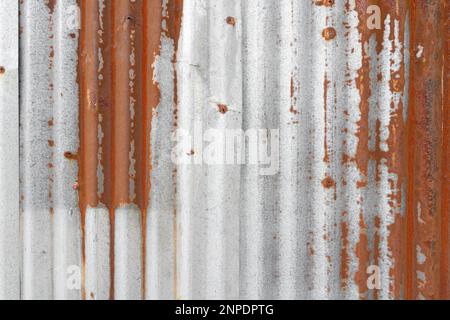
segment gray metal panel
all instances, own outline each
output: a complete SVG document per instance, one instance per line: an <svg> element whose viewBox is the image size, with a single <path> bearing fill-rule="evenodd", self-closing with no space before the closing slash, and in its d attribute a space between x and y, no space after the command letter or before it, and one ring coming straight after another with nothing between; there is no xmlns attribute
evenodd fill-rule
<svg viewBox="0 0 450 320"><path fill-rule="evenodd" d="M441 20L435 21L436 12L447 7L437 0L418 8L402 1L378 0L381 26L369 27L370 11L367 3L353 0L314 1L270 0L114 0L56 0L24 0L20 2L20 88L18 64L18 14L16 0L0 2L0 252L0 299L339 299L448 298L448 191L445 185L447 155L445 117L448 107L442 95L443 41L438 37L420 38L416 30L426 24L431 31L445 26ZM87 174L96 177L91 199L86 201ZM375 289L368 287L372 269L380 273ZM156 94L157 106L147 102L151 94ZM231 140L237 149L228 149ZM18 94L20 90L20 127Z"/></svg>
<svg viewBox="0 0 450 320"><path fill-rule="evenodd" d="M16 0L6 0L0 2L0 108L0 299L20 299L20 246L19 223L19 95L18 44L18 5Z"/></svg>

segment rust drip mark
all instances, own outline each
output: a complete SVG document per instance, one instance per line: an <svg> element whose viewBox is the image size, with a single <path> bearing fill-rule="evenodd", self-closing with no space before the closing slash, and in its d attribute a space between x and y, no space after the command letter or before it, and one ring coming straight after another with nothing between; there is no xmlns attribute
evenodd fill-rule
<svg viewBox="0 0 450 320"><path fill-rule="evenodd" d="M328 114L328 109L327 111L328 105L328 87L330 83L330 82L326 73L325 72L324 79L323 87L324 89L324 138L324 156L323 160L325 163L329 163L330 159L328 145L328 118L327 120Z"/></svg>
<svg viewBox="0 0 450 320"><path fill-rule="evenodd" d="M323 38L328 41L334 39L336 36L336 30L332 27L328 27L324 29L322 33Z"/></svg>
<svg viewBox="0 0 450 320"><path fill-rule="evenodd" d="M78 47L79 71L78 69L79 97L79 124L80 128L79 173L78 183L81 218L82 244L82 296L85 301L86 297L86 242L85 244L86 236L85 228L86 222L86 210L88 206L94 208L98 206L97 187L97 153L98 147L96 130L92 130L92 128L97 128L97 122L98 116L97 111L98 83L97 85L98 59L98 44L97 37L99 24L98 21L98 1L79 0L78 4L81 10L81 22L80 41Z"/></svg>
<svg viewBox="0 0 450 320"><path fill-rule="evenodd" d="M130 179L129 174L132 131L131 125L132 117L130 106L132 95L130 82L132 83L129 76L132 68L130 58L132 53L131 24L126 18L132 15L128 1L120 1L116 2L111 2L112 28L112 46L111 50L112 106L112 148L111 153L112 161L111 165L112 169L112 203L110 210L112 211L122 205L127 205L130 201Z"/></svg>
<svg viewBox="0 0 450 320"><path fill-rule="evenodd" d="M299 112L296 108L297 102L296 90L299 90L296 87L294 80L294 76L292 75L291 74L290 89L291 106L289 110L289 111L295 115L299 114Z"/></svg>
<svg viewBox="0 0 450 320"><path fill-rule="evenodd" d="M3 75L6 71L5 67L1 66L0 67L0 75Z"/></svg>
<svg viewBox="0 0 450 320"><path fill-rule="evenodd" d="M137 124L136 135L135 139L137 144L136 152L141 155L137 160L136 165L140 174L137 175L136 184L140 188L142 192L137 194L139 204L140 202L142 225L141 223L142 245L142 295L145 300L146 288L146 246L147 238L146 234L147 226L147 211L150 198L152 164L151 141L152 120L153 112L159 105L161 96L159 86L155 79L155 69L156 59L159 57L161 48L162 26L163 17L162 14L162 0L157 0L153 1L143 1L142 8L143 13L142 48L142 86L143 90L141 98L142 100L142 107L140 113L142 121Z"/></svg>
<svg viewBox="0 0 450 320"><path fill-rule="evenodd" d="M51 14L53 14L55 10L56 4L56 0L47 0L47 3L46 4L49 9Z"/></svg>
<svg viewBox="0 0 450 320"><path fill-rule="evenodd" d="M227 105L223 104L219 104L217 105L219 113L224 114L226 114L228 112L228 108Z"/></svg>
<svg viewBox="0 0 450 320"><path fill-rule="evenodd" d="M164 18L167 22L167 31L166 35L174 41L174 50L172 59L174 79L174 96L173 100L174 110L173 115L174 113L173 125L175 129L178 127L178 92L176 64L181 27L183 10L183 0L174 0L169 2L167 8L167 16ZM174 278L173 289L173 293L174 297L177 297L177 256L176 245L175 247L173 257L174 264L173 267ZM176 206L173 207L173 238L174 243L177 243L177 217ZM177 172L175 167L172 172L173 184L173 196L175 200L177 196L176 176Z"/></svg>
<svg viewBox="0 0 450 320"><path fill-rule="evenodd" d="M226 18L226 23L234 27L236 24L236 19L233 17L230 16Z"/></svg>

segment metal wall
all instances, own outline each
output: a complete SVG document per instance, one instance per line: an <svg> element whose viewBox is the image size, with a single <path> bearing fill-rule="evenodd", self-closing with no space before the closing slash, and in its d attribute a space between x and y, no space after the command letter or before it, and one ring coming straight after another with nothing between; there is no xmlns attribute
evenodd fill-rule
<svg viewBox="0 0 450 320"><path fill-rule="evenodd" d="M0 0L0 298L13 299L449 299L449 107L448 103L449 1L349 0L38 0ZM246 143L229 151L229 133L236 144L243 136Z"/></svg>

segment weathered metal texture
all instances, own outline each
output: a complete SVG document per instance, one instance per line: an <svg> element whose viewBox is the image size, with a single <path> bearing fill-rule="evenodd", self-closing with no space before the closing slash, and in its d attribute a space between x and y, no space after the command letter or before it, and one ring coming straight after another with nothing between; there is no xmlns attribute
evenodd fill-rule
<svg viewBox="0 0 450 320"><path fill-rule="evenodd" d="M448 102L449 14L448 1L352 0L216 0L98 0L22 0L21 5L20 131L21 251L19 247L17 163L17 132L17 51L12 24L1 18L0 65L8 65L0 76L1 132L0 165L2 180L0 220L0 266L0 296L9 298L42 299L433 299L450 299L449 262L449 107ZM225 165L207 146L212 141L220 151L228 142L216 132L238 128L248 133L248 159L252 158L252 141L257 141L263 157L275 155L269 162L251 164L232 161ZM1 1L0 17L17 17L12 1ZM183 133L204 140L181 143ZM191 163L176 164L174 153ZM77 269L81 276L81 289L76 286ZM77 25L78 7L82 18Z"/></svg>
<svg viewBox="0 0 450 320"><path fill-rule="evenodd" d="M20 256L19 221L19 111L18 37L18 6L17 1L0 1L0 8L0 299L20 299L20 270L19 266Z"/></svg>

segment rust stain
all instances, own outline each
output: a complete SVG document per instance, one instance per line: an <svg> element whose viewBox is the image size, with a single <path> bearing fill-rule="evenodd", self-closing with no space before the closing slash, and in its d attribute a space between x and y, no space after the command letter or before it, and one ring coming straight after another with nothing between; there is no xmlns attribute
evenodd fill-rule
<svg viewBox="0 0 450 320"><path fill-rule="evenodd" d="M47 5L50 10L50 13L53 14L55 10L57 0L47 0Z"/></svg>
<svg viewBox="0 0 450 320"><path fill-rule="evenodd" d="M431 299L447 298L448 251L448 212L441 197L446 194L442 190L443 181L445 177L443 159L445 159L445 130L433 124L442 123L446 126L444 115L446 106L442 89L445 84L442 74L445 66L446 44L443 37L437 39L434 35L443 32L442 28L446 23L447 16L442 12L446 12L444 1L413 3L411 18L411 76L409 131L408 143L409 147L408 157L409 161L408 170L410 179L408 197L407 265L408 269L407 299L416 299L420 298ZM423 263L416 261L415 249L419 247L424 257ZM423 59L414 53L419 44L424 47ZM423 273L423 280L417 277L418 272Z"/></svg>
<svg viewBox="0 0 450 320"><path fill-rule="evenodd" d="M334 5L335 1L333 0L316 0L315 3L315 5L322 6L330 7Z"/></svg>
<svg viewBox="0 0 450 320"><path fill-rule="evenodd" d="M450 213L450 101L448 93L450 90L450 5L447 0L441 4L442 12L447 13L442 17L446 23L442 23L442 28L441 33L446 40L444 44L444 66L442 74L442 91L448 94L442 94L443 116L442 162L443 166L442 183L442 217L440 222L441 226L441 245L440 276L441 278L440 299L450 299L450 245L449 241L450 231L450 221L449 217Z"/></svg>
<svg viewBox="0 0 450 320"><path fill-rule="evenodd" d="M217 107L218 107L218 111L222 114L226 114L228 112L228 108L227 105L223 104L218 104Z"/></svg>
<svg viewBox="0 0 450 320"><path fill-rule="evenodd" d="M324 29L322 33L323 38L328 41L334 39L336 36L336 30L332 27L328 27Z"/></svg>
<svg viewBox="0 0 450 320"><path fill-rule="evenodd" d="M173 101L174 109L173 126L175 130L178 126L178 94L177 77L176 66L179 40L181 28L183 9L183 0L169 0L167 7L167 16L163 18L167 21L167 28L166 33L168 37L174 41L174 52L172 57L174 78L174 96ZM177 216L176 207L174 207L173 216L174 214L173 225L174 243L177 243L176 234L177 236ZM175 167L172 174L173 178L173 199L176 200L177 193L176 180L176 176L177 172ZM175 248L173 256L174 266L174 275L177 275L177 253ZM177 276L174 277L173 292L174 296L177 297Z"/></svg>
<svg viewBox="0 0 450 320"><path fill-rule="evenodd" d="M322 180L322 184L324 188L329 189L336 187L336 183L335 180L328 176L327 178L326 176L326 178Z"/></svg>
<svg viewBox="0 0 450 320"><path fill-rule="evenodd" d="M67 151L65 152L64 153L64 157L69 160L76 160L78 159L77 155L71 152Z"/></svg>
<svg viewBox="0 0 450 320"><path fill-rule="evenodd" d="M434 35L448 33L448 4L444 1L426 2L379 0L375 1L361 1L357 6L360 22L358 29L361 37L362 63L355 81L359 92L361 117L357 124L357 141L356 155L343 155L342 164L354 164L363 177L355 183L363 192L367 190L369 161L376 162L375 180L378 184L381 179L380 165L385 164L389 173L396 176L397 180L389 179L389 212L395 219L389 227L388 246L394 263L389 272L391 283L389 290L394 298L446 298L450 297L449 270L449 147L448 103L449 45ZM105 1L101 24L98 1L80 0L82 19L79 50L80 120L80 149L78 153L64 152L65 158L79 161L79 179L75 187L79 190L83 230L83 264L85 257L84 239L85 209L103 204L109 209L111 222L111 298L114 298L114 211L118 206L133 203L140 207L142 218L143 294L145 294L145 266L147 211L151 186L151 135L152 118L160 103L160 88L155 79L155 64L161 50L161 36L173 39L174 51L172 58L174 79L173 128L178 126L178 107L176 63L183 4L183 0L168 0L167 12L163 12L162 0L150 1ZM408 14L411 32L410 43L411 71L409 92L406 92L406 65L402 61L399 70L390 72L389 93L409 94L408 114L405 119L405 101L400 101L398 108L389 115L387 150L380 147L382 124L377 119L375 131L371 132L369 114L371 91L371 69L378 63L372 60L364 45L375 34L378 54L383 48L383 30L367 28L367 7L375 3L381 7L382 21L391 16L390 41L394 39L394 19L399 22L400 43L404 43L405 22ZM354 250L359 262L355 278L362 299L368 298L366 267L380 262L381 231L382 225L380 213L371 221L365 221L365 212L359 212L359 239ZM342 286L347 286L349 278L349 225L344 220L341 224L343 244L341 255ZM325 125L324 162L330 163L327 121L327 101L330 82L325 73L324 89ZM288 111L297 116L295 80L291 76L290 93L292 104ZM322 31L323 38L328 41L336 38L336 29L329 27ZM320 182L325 189L337 188L337 182L328 176ZM426 258L425 263L417 264L416 246L421 248ZM317 0L315 5L330 7L336 4L331 0ZM102 190L99 190L98 175L99 165L104 176ZM229 110L226 104L217 104L218 112L225 115ZM375 232L369 244L368 224L375 224ZM226 17L226 23L235 27L235 17ZM418 281L417 271L424 272L426 281ZM424 48L421 58L416 57L419 43ZM399 214L406 198L406 214ZM373 150L368 146L371 138L376 142ZM176 238L176 211L174 211L174 234ZM49 1L49 7L53 13L55 1ZM383 74L377 74L377 82L383 81ZM176 198L177 189L174 183L172 196ZM97 127L102 131L103 138L99 139ZM313 255L314 247L307 247ZM374 247L374 252L369 252L369 246ZM0 66L0 75L6 71ZM174 168L173 179L178 174ZM176 279L173 286L176 295ZM403 48L402 55L408 52Z"/></svg>
<svg viewBox="0 0 450 320"><path fill-rule="evenodd" d="M79 99L80 107L80 132L79 191L81 216L82 236L82 281L83 285L82 292L83 299L86 299L85 280L86 276L85 263L86 258L85 253L85 242L86 236L85 232L86 210L87 206L94 207L98 206L97 187L97 173L96 169L97 161L97 149L98 147L96 130L88 130L97 127L97 98L96 94L97 88L97 71L98 51L96 38L98 27L98 1L93 1L79 0L79 5L81 9L81 27L79 47L79 62L78 79L80 90L80 95Z"/></svg>
<svg viewBox="0 0 450 320"><path fill-rule="evenodd" d="M233 17L230 16L226 18L226 23L230 25L235 26L236 24L236 19Z"/></svg>
<svg viewBox="0 0 450 320"><path fill-rule="evenodd" d="M3 75L6 71L4 67L2 66L0 66L0 75Z"/></svg>
<svg viewBox="0 0 450 320"><path fill-rule="evenodd" d="M150 133L153 114L160 102L160 92L158 84L155 80L155 64L161 50L161 37L164 35L174 40L175 50L173 60L175 72L176 55L181 24L182 1L168 1L167 6L167 14L164 14L162 0L152 1L104 1L104 5L101 9L97 1L80 0L82 16L79 53L80 111L80 138L81 144L78 158L80 167L79 174L80 204L84 229L86 207L105 205L110 213L111 235L110 243L111 287L110 298L114 298L114 211L120 206L133 203L140 207L142 220L142 295L145 295L145 277L147 208L149 203L151 167L152 158ZM103 173L103 186L98 185L98 169ZM174 106L178 105L175 88ZM164 19L167 29L162 29ZM176 75L173 83L176 85Z"/></svg>
<svg viewBox="0 0 450 320"><path fill-rule="evenodd" d="M341 256L341 271L340 275L341 281L341 286L345 289L348 285L349 271L349 265L350 261L349 254L349 242L348 238L349 232L349 227L347 222L342 220L341 225L341 237L342 241ZM345 217L348 213L343 211L342 216Z"/></svg>

